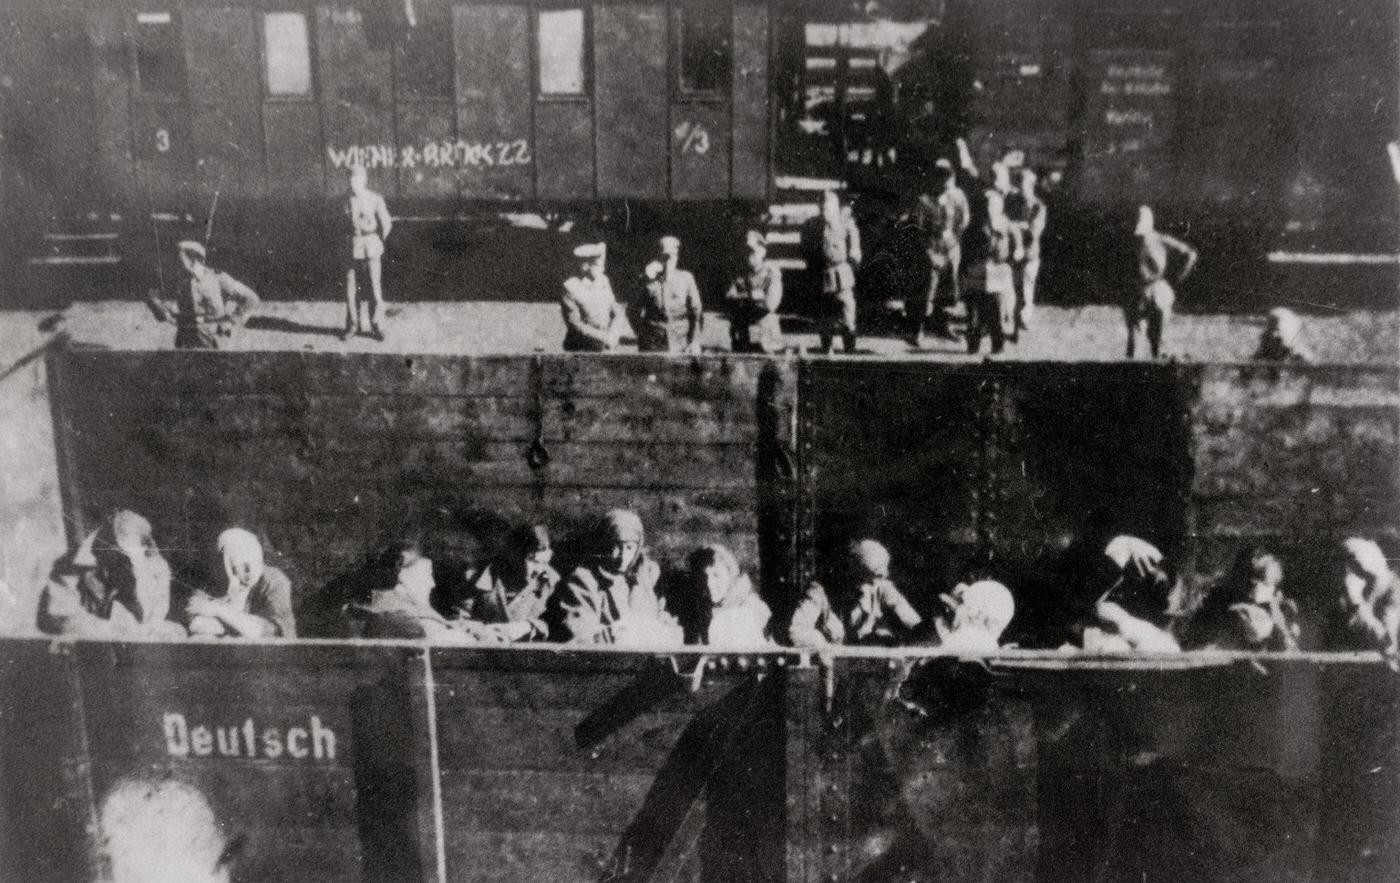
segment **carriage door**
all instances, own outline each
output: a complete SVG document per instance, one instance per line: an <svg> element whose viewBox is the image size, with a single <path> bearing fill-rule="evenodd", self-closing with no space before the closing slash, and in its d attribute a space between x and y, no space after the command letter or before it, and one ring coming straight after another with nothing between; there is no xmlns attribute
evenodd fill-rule
<svg viewBox="0 0 1400 883"><path fill-rule="evenodd" d="M215 192L225 202L231 197L256 195L261 188L264 167L261 115L258 33L255 15L251 10L190 7L183 14L189 88L192 113L191 143L194 159L194 176L201 196L200 211L208 213Z"/></svg>
<svg viewBox="0 0 1400 883"><path fill-rule="evenodd" d="M188 199L193 167L185 57L178 13L170 10L137 11L132 27L132 126L137 168L136 213L161 217L169 215L180 216L195 209Z"/></svg>

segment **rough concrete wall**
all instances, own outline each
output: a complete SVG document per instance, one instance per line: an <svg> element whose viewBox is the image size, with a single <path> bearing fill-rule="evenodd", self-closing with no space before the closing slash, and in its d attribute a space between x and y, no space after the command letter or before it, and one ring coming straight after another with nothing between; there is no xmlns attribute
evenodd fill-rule
<svg viewBox="0 0 1400 883"><path fill-rule="evenodd" d="M1319 604L1330 601L1338 587L1331 554L1339 540L1352 535L1372 536L1393 554L1400 543L1400 371L1386 366L1316 366L1292 368L1218 365L1193 369L1199 388L1190 412L1194 467L1190 507L1197 582L1204 583L1227 568L1239 548L1255 542L1283 553L1288 591Z"/></svg>
<svg viewBox="0 0 1400 883"><path fill-rule="evenodd" d="M41 347L0 369L0 469L0 571L0 634L32 631L38 596L53 560L64 551L66 542L45 361Z"/></svg>
<svg viewBox="0 0 1400 883"><path fill-rule="evenodd" d="M758 359L488 358L202 353L70 353L63 361L62 393L72 459L71 506L86 525L119 505L147 514L178 571L195 581L218 531L229 524L247 525L264 536L273 563L289 571L298 599L306 599L362 563L365 555L405 529L423 528L437 547L439 586L452 577L447 568L480 561L509 526L541 519L559 540L579 535L610 507L632 507L646 522L648 547L662 560L678 565L697 544L724 541L752 571L758 569L757 472L759 377L782 369ZM790 389L780 378L768 388Z"/></svg>

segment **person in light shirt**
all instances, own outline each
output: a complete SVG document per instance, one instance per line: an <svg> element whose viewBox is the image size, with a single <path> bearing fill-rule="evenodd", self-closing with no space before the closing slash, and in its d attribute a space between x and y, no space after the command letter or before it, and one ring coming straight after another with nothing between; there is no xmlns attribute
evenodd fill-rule
<svg viewBox="0 0 1400 883"><path fill-rule="evenodd" d="M696 550L687 557L685 586L687 595L674 611L681 622L687 643L735 647L756 647L770 642L769 628L771 612L767 604L761 599L733 553L723 545L710 544Z"/></svg>
<svg viewBox="0 0 1400 883"><path fill-rule="evenodd" d="M234 527L224 531L218 536L217 545L226 582L220 591L197 590L186 605L190 635L206 637L295 638L296 628L292 609L290 581L281 570L265 564L263 546L254 534L244 529Z"/></svg>

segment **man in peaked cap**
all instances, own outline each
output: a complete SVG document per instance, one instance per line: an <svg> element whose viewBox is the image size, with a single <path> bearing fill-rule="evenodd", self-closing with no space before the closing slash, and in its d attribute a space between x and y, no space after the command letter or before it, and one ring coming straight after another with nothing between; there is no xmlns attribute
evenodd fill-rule
<svg viewBox="0 0 1400 883"><path fill-rule="evenodd" d="M757 349L769 354L783 350L783 340L778 314L783 295L781 270L766 259L767 253L766 242L760 230L749 230L745 237L744 262L725 295L730 321L731 348L735 352L752 351L755 347L753 332L756 326L758 332Z"/></svg>
<svg viewBox="0 0 1400 883"><path fill-rule="evenodd" d="M566 329L563 347L566 352L607 352L617 349L621 335L620 326L623 312L616 299L609 279L605 272L606 246L602 243L586 243L575 248L572 253L579 260L579 273L564 281L561 308Z"/></svg>
<svg viewBox="0 0 1400 883"><path fill-rule="evenodd" d="M177 244L180 261L186 274L187 284L180 286L174 302L163 302L153 294L148 297L148 303L159 321L173 322L177 327L175 346L181 349L218 349L218 336L230 337L234 326L241 326L261 301L251 288L230 276L207 265L207 252L203 244L191 239Z"/></svg>
<svg viewBox="0 0 1400 883"><path fill-rule="evenodd" d="M633 305L632 324L637 334L639 349L644 352L700 353L703 308L694 275L678 266L681 243L677 236L665 235L657 240L654 257L645 267L640 287Z"/></svg>

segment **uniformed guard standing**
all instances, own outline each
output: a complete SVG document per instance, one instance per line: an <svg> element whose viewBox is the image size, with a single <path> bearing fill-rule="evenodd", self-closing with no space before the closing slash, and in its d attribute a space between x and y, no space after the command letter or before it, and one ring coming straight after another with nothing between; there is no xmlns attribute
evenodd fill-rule
<svg viewBox="0 0 1400 883"><path fill-rule="evenodd" d="M342 339L347 340L352 336L361 333L358 287L358 276L368 276L372 297L369 307L370 336L377 341L385 340L379 318L385 305L382 284L382 259L385 249L385 243L392 229L392 220L383 196L367 187L367 172L363 166L354 166L350 173L351 192L345 204L345 211L351 222L351 251L346 283L347 320Z"/></svg>
<svg viewBox="0 0 1400 883"><path fill-rule="evenodd" d="M1012 270L1015 293L1014 321L1016 335L1027 329L1034 312L1035 294L1041 263L1041 242L1048 220L1048 209L1036 192L1037 176L1031 169L1021 169L1018 191L1006 197L1005 211L1013 236Z"/></svg>
<svg viewBox="0 0 1400 883"><path fill-rule="evenodd" d="M605 352L615 350L620 340L622 311L615 297L610 281L605 272L606 246L602 243L591 243L577 246L572 254L580 260L580 272L564 282L561 308L566 328L563 349L567 352Z"/></svg>
<svg viewBox="0 0 1400 883"><path fill-rule="evenodd" d="M655 257L645 268L640 290L634 302L631 318L638 340L639 350L643 352L700 353L703 310L696 282L692 273L678 268L680 239L670 235L659 238Z"/></svg>
<svg viewBox="0 0 1400 883"><path fill-rule="evenodd" d="M855 268L862 260L859 231L854 219L844 212L838 194L829 190L824 193L821 214L822 292L829 314L822 323L819 334L823 353L832 353L834 336L839 333L843 340L845 350L849 355L855 351L857 332L857 309L855 297Z"/></svg>
<svg viewBox="0 0 1400 883"><path fill-rule="evenodd" d="M242 325L261 300L251 288L230 276L206 265L206 248L199 242L186 240L177 245L181 262L187 276L188 285L182 285L173 304L167 304L150 297L149 303L159 319L172 322L177 326L175 346L180 349L218 349L217 336L231 337L233 327Z"/></svg>
<svg viewBox="0 0 1400 883"><path fill-rule="evenodd" d="M780 352L784 345L778 313L783 294L781 271L776 265L766 260L767 251L764 237L761 231L751 230L746 234L744 264L726 293L726 301L730 322L731 349L735 352L745 352L754 350L753 331L756 325L758 333L757 349L766 353Z"/></svg>
<svg viewBox="0 0 1400 883"><path fill-rule="evenodd" d="M910 344L916 347L924 346L926 328L936 336L950 339L954 337L949 327L948 308L961 302L959 275L961 260L961 236L970 223L970 208L965 194L957 185L949 163L941 159L933 171L931 193L920 196L916 214L920 230L924 238L930 265L930 280L927 289L913 294L906 305L906 316L910 323ZM942 298L943 290L950 291L950 297Z"/></svg>

